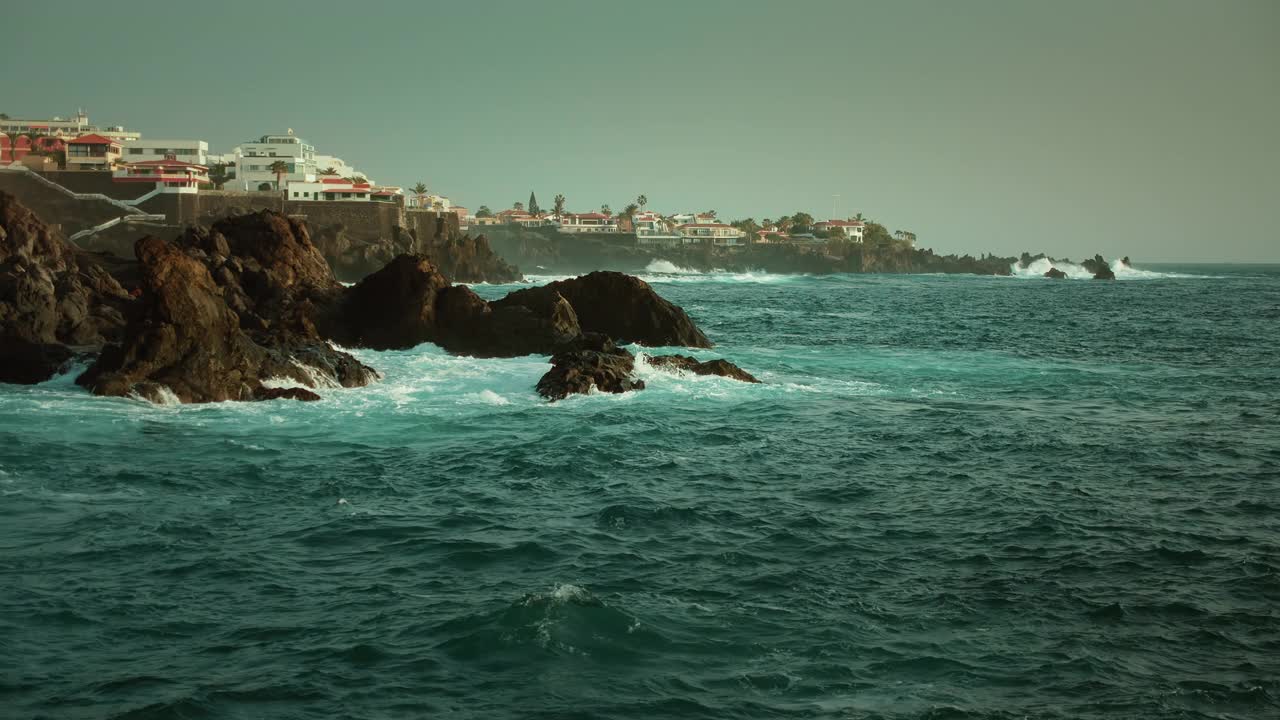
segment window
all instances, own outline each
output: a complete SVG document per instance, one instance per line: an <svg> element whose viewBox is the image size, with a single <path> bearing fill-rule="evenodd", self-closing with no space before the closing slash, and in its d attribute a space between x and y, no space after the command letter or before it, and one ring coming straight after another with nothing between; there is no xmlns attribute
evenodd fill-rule
<svg viewBox="0 0 1280 720"><path fill-rule="evenodd" d="M142 155L144 152L144 150L140 148L129 148L129 155Z"/></svg>

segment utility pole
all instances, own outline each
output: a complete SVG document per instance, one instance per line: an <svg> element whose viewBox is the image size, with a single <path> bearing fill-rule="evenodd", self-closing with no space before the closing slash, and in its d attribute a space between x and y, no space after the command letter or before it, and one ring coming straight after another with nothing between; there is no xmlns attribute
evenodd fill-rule
<svg viewBox="0 0 1280 720"><path fill-rule="evenodd" d="M832 214L829 219L833 220L838 219L837 210L838 206L839 194L833 194L833 207Z"/></svg>

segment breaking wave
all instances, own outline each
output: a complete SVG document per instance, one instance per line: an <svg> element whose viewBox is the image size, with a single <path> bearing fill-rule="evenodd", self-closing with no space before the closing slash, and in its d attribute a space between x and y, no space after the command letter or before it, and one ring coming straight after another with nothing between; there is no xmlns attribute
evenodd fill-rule
<svg viewBox="0 0 1280 720"><path fill-rule="evenodd" d="M1040 258L1025 266L1016 261L1010 268L1012 277L1043 278L1050 269L1056 269L1066 274L1069 279L1092 279L1094 274L1081 265L1063 261L1052 261L1047 258ZM1110 261L1110 268L1118 280L1162 279L1179 278L1207 278L1211 276L1169 272L1160 272L1134 268L1120 259Z"/></svg>

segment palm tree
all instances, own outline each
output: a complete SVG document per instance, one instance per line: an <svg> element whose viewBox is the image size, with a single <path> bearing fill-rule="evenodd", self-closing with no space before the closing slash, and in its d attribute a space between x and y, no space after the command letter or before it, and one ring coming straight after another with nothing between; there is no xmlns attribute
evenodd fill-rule
<svg viewBox="0 0 1280 720"><path fill-rule="evenodd" d="M519 211L524 210L524 204L518 201L513 204L513 209Z"/></svg>
<svg viewBox="0 0 1280 720"><path fill-rule="evenodd" d="M647 204L648 200L646 195L642 194L637 197L635 202L642 211Z"/></svg>
<svg viewBox="0 0 1280 720"><path fill-rule="evenodd" d="M554 199L554 214L557 220L559 220L563 214L565 209L566 199L563 194L557 194Z"/></svg>
<svg viewBox="0 0 1280 720"><path fill-rule="evenodd" d="M369 181L363 176L357 175L352 178L353 184L359 185L368 184Z"/></svg>
<svg viewBox="0 0 1280 720"><path fill-rule="evenodd" d="M626 206L622 212L622 216L625 216L630 222L634 217L639 210L639 205L635 203L631 203Z"/></svg>
<svg viewBox="0 0 1280 720"><path fill-rule="evenodd" d="M279 192L282 176L290 172L288 164L281 160L276 160L269 167L269 171L276 175L276 190Z"/></svg>
<svg viewBox="0 0 1280 720"><path fill-rule="evenodd" d="M210 169L209 178L214 184L216 189L222 190L224 185L228 178L227 167L227 163L217 163Z"/></svg>
<svg viewBox="0 0 1280 720"><path fill-rule="evenodd" d="M428 188L424 183L419 182L410 189L417 196L419 208L421 207L423 197L427 194Z"/></svg>
<svg viewBox="0 0 1280 720"><path fill-rule="evenodd" d="M328 167L318 173L321 175L328 176L335 176L339 174L337 170L332 167Z"/></svg>
<svg viewBox="0 0 1280 720"><path fill-rule="evenodd" d="M603 204L600 209L601 213L607 216L612 216L612 210L608 204Z"/></svg>

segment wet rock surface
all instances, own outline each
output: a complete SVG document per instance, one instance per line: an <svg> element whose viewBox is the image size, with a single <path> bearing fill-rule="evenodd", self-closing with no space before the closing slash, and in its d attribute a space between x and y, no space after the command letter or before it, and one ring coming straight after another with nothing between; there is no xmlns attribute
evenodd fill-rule
<svg viewBox="0 0 1280 720"><path fill-rule="evenodd" d="M647 362L654 367L682 371L700 375L714 375L728 378L748 383L760 383L759 380L733 363L723 359L718 359L702 362L693 357L681 355L663 355L648 357Z"/></svg>

